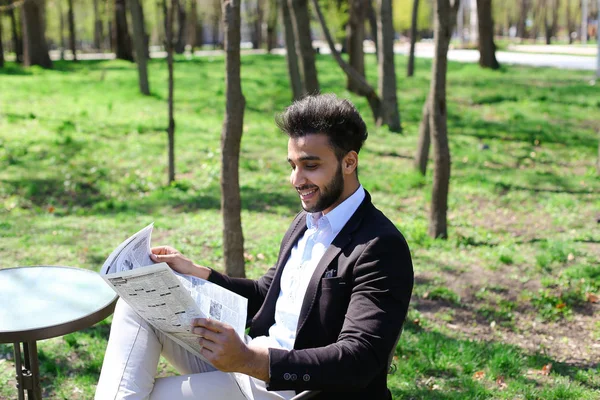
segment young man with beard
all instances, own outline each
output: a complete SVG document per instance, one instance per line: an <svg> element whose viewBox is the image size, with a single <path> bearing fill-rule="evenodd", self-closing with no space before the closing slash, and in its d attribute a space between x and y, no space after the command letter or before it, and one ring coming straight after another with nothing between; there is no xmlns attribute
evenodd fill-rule
<svg viewBox="0 0 600 400"><path fill-rule="evenodd" d="M320 399L390 399L391 395L386 385L388 359L395 347L407 312L413 284L413 270L408 246L394 224L372 205L371 199L358 180L358 154L367 136L365 123L353 105L332 95L308 96L292 105L278 118L278 126L289 136L287 159L291 167L290 182L299 195L303 210L297 215L283 238L277 264L258 280L232 278L194 263L171 247L164 246L152 248L154 262L165 262L179 272L207 279L248 298L249 336L243 342L231 327L218 321L207 319L195 319L193 329L203 347L202 353L213 365L208 365L148 325L123 302L118 302L96 398L243 399L241 392L225 372L238 372L248 383L255 399L287 399L304 390L318 390ZM161 353L184 375L155 379L156 367Z"/></svg>

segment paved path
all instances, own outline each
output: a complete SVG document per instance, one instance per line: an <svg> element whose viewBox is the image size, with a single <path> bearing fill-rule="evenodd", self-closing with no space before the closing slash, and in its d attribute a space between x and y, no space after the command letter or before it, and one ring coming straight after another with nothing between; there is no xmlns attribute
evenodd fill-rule
<svg viewBox="0 0 600 400"><path fill-rule="evenodd" d="M497 60L502 64L525 65L539 67L552 67L564 69L574 69L596 71L596 57L577 55L532 53L503 51L496 51ZM479 58L479 52L476 50L450 49L448 55L449 60L468 63L477 62ZM416 50L416 57L433 58L434 52L434 46L430 43L418 43ZM115 59L114 53L96 53L90 54L78 53L78 60L92 60ZM194 56L211 56L224 54L222 50L204 50L194 52ZM395 44L395 54L408 54L409 49L408 44ZM313 45L320 48L320 52L324 54L329 53L329 48L326 43L314 41ZM163 51L152 51L151 58L165 58L167 53ZM242 54L266 54L265 50L248 50L242 50ZM60 52L51 50L50 55L53 60L60 60ZM365 42L365 52L374 53L374 47ZM285 54L285 49L275 49L272 54ZM70 59L70 53L66 51L66 58Z"/></svg>

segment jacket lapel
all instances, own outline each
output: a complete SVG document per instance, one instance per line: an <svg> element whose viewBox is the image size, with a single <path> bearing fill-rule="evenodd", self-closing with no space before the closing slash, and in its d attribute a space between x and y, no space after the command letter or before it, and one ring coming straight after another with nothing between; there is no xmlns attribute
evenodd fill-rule
<svg viewBox="0 0 600 400"><path fill-rule="evenodd" d="M351 241L353 232L359 227L366 209L371 205L371 199L369 194L365 189L365 198L357 210L334 239L319 262L309 282L304 298L300 313L296 335L297 336L304 325L315 303L317 291L323 275L333 261L339 254Z"/></svg>

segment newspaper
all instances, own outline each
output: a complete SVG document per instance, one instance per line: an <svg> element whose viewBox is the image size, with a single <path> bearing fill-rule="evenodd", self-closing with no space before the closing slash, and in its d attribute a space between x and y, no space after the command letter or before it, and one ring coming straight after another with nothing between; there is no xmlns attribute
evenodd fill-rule
<svg viewBox="0 0 600 400"><path fill-rule="evenodd" d="M242 340L244 340L247 311L247 299L213 283L199 278L180 274L174 271L165 263L154 264L150 257L150 242L153 225L152 223L126 240L113 251L101 268L102 277L126 303L130 305L143 319L186 349L206 362L210 363L201 353L201 347L198 342L198 336L191 332L193 318L210 318L231 325ZM241 374L230 374L246 398L253 399L248 377Z"/></svg>

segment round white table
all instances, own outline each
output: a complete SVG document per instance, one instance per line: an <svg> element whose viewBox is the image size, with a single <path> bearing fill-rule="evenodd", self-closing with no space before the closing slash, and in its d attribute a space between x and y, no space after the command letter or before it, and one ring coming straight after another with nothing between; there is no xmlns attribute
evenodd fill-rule
<svg viewBox="0 0 600 400"><path fill-rule="evenodd" d="M39 380L39 366L36 341L68 334L91 326L112 314L117 300L116 294L98 273L79 268L56 266L37 266L0 269L0 343L13 343L19 396L19 400L24 400L24 391L27 390L28 398L37 400L42 398ZM23 347L23 361L21 357L21 343Z"/></svg>

